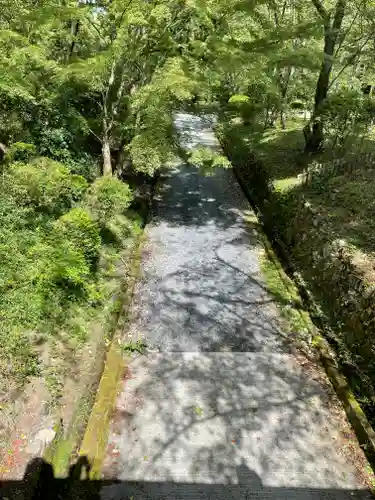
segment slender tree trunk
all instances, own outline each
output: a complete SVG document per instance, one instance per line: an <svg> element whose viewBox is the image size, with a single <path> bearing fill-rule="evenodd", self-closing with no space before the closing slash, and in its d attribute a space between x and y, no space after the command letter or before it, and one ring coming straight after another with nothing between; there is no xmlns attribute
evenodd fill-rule
<svg viewBox="0 0 375 500"><path fill-rule="evenodd" d="M102 139L102 147L103 169L103 176L112 175L112 168L111 153L109 136L111 128L113 124L113 106L110 99L113 88L115 82L116 64L116 60L113 60L111 67L108 84L105 92L103 95L103 120L102 124L103 128Z"/></svg>
<svg viewBox="0 0 375 500"><path fill-rule="evenodd" d="M327 34L325 38L324 56L316 88L315 98L314 115L319 114L320 107L327 97L330 78L333 63L332 60L334 52L335 43L335 39L331 35Z"/></svg>
<svg viewBox="0 0 375 500"><path fill-rule="evenodd" d="M103 175L105 176L112 175L112 164L111 153L109 137L108 130L105 129L106 125L104 122L104 128L102 142L102 146L103 168Z"/></svg>
<svg viewBox="0 0 375 500"><path fill-rule="evenodd" d="M286 128L286 122L285 111L283 107L280 112L280 123L283 130L287 129Z"/></svg>
<svg viewBox="0 0 375 500"><path fill-rule="evenodd" d="M71 34L73 38L70 47L68 57L68 61L72 58L76 44L76 38L78 35L80 28L80 20L76 20L78 21L72 21L71 24Z"/></svg>
<svg viewBox="0 0 375 500"><path fill-rule="evenodd" d="M312 123L312 128L309 133L305 134L306 141L305 148L305 152L317 152L321 147L324 139L323 124L319 117L322 106L327 97L332 69L334 56L338 35L340 31L344 17L347 0L337 0L333 22L331 23L330 16L319 0L311 0L324 20L324 34L325 38L323 59L316 88L314 109Z"/></svg>
<svg viewBox="0 0 375 500"><path fill-rule="evenodd" d="M113 129L115 121L121 107L121 102L126 85L126 83L123 72L124 72L124 65L120 61L113 60L106 90L103 94L103 103L102 107L103 111L103 119L102 126L103 126L102 139L103 175L113 175L110 142L111 132Z"/></svg>

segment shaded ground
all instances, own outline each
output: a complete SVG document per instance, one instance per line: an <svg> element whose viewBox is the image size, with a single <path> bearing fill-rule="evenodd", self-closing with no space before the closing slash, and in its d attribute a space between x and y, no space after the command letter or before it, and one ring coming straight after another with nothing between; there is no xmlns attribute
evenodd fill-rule
<svg viewBox="0 0 375 500"><path fill-rule="evenodd" d="M371 267L374 263L375 241L375 225L374 221L375 205L373 193L375 188L374 163L375 142L373 133L364 139L357 137L349 138L344 149L334 149L328 144L324 153L313 157L303 156L304 142L302 131L303 122L289 122L286 131L279 128L264 130L254 130L241 124L233 125L233 129L264 164L275 186L293 197L304 196L324 220L325 229L330 235L332 240L339 238L354 246L360 251L367 253L372 261L364 269L373 275ZM301 176L305 169L311 167L314 161L323 167L307 182L303 182Z"/></svg>
<svg viewBox="0 0 375 500"><path fill-rule="evenodd" d="M117 401L106 458L105 477L117 477L124 484L104 487L101 496L106 499L132 498L248 498L252 495L279 498L296 495L300 498L348 498L359 493L365 486L343 450L347 444L338 420L330 411L328 395L323 386L297 362L288 347L290 339L280 326L277 310L262 278L259 261L261 247L254 228L246 221L250 208L230 171L217 170L213 176L205 177L191 166L180 165L165 178L155 206L154 217L147 229L149 241L143 256L142 277L135 294L130 332L132 339L143 338L149 349L147 355L134 358L130 364ZM193 136L193 143L215 144L212 134L201 120L184 115L179 117L178 125Z"/></svg>
<svg viewBox="0 0 375 500"><path fill-rule="evenodd" d="M271 487L265 486L255 472L248 469L244 463L235 468L236 481L230 484L215 484L165 481L161 482L96 480L87 480L88 469L86 457L82 457L71 467L69 477L65 479L55 479L52 466L38 458L30 463L23 480L19 481L10 481L0 484L0 492L3 498L10 500L24 500L28 499L39 500L46 498L53 500L71 499L78 500L99 500L105 491L105 497L112 498L132 499L139 498L160 499L164 498L177 499L217 498L225 500L243 498L249 499L282 500L307 498L314 500L340 498L350 496L359 499L368 499L368 492L364 490L357 490L354 495L351 491L328 488L311 488Z"/></svg>

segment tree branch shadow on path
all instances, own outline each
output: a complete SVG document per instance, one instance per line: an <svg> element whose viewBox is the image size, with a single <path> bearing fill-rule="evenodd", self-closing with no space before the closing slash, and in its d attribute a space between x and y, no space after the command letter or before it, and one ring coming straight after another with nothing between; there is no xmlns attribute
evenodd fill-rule
<svg viewBox="0 0 375 500"><path fill-rule="evenodd" d="M193 342L195 338L200 351L217 352L224 350L240 352L258 351L264 348L267 342L287 348L293 340L289 333L285 333L282 329L275 304L280 303L297 308L301 306L273 294L259 275L247 272L227 261L220 254L220 244L215 251L214 259L207 264L190 265L185 268L165 275L161 281L158 277L154 287L149 286L153 279L151 272L143 278L148 287L158 289L153 301L140 310L138 320L139 329L145 332L147 338L147 330L151 329L155 332L162 325L163 331L169 331L168 339L160 337L160 347L178 351L185 350L181 340L181 331ZM231 239L223 243L228 246L235 246L239 238ZM158 342L151 342L151 348L158 346ZM251 240L251 236L246 233L246 241Z"/></svg>
<svg viewBox="0 0 375 500"><path fill-rule="evenodd" d="M135 498L251 498L252 489L237 485L243 466L252 478L256 472L255 496L269 498L299 495L303 498L350 498L348 486L362 484L353 477L355 469L340 453L339 432L330 412L328 395L321 383L300 367L285 349L285 334L278 325L277 314L272 308L272 296L261 278L257 251L261 246L254 232L256 224L249 225L245 212L251 209L229 171L204 179L193 167L180 166L166 181L155 208L149 254L143 261L144 274L135 295L138 312L132 326L143 335L150 349L147 355L135 358L129 366L129 373L116 406L106 469L109 478L115 475L133 489ZM119 496L117 486L108 488L108 499L127 498ZM260 483L258 476L267 484L285 485L285 488L268 488ZM111 456L111 449L116 449L116 456ZM303 483L312 488L298 488ZM314 485L323 486L320 491Z"/></svg>
<svg viewBox="0 0 375 500"><path fill-rule="evenodd" d="M257 233L261 229L255 220L249 221L251 209L231 171L215 171L214 175L206 177L191 165L178 165L173 173L167 176L161 184L154 208L153 227L162 226L156 231L166 235L167 241L156 242L158 247L155 252L151 247L151 258L164 248L171 249L167 268L181 247L193 245L186 261L176 265L175 271L158 273L152 267L143 277L144 286L135 287L140 291L139 296L145 297L151 289L152 300L138 300L143 304L139 313L137 329L156 332L150 339L152 348L184 350L194 349L193 340L201 350L218 351L224 347L233 351L256 350L275 334L281 342L288 343L288 336L282 331L273 302L300 309L300 305L272 293L260 275L257 253L262 248ZM210 254L214 247L214 255L201 259L203 248ZM190 340L184 344L181 340L181 329ZM180 236L187 239L178 245L176 239ZM169 332L165 339L161 329ZM198 243L207 237L207 244ZM193 232L191 241L189 231ZM250 261L245 260L250 254Z"/></svg>
<svg viewBox="0 0 375 500"><path fill-rule="evenodd" d="M236 482L237 467L245 460L249 469L255 470L262 478L280 484L300 485L301 480L310 485L339 486L344 489L349 484L361 484L354 477L348 478L354 470L340 454L340 435L332 420L328 403L329 397L320 383L282 354L238 353L171 353L150 354L134 359L128 368L131 376L118 403L109 445L120 453L113 457L108 454L104 471L106 478L117 474L120 479L145 479L147 491L147 482L160 477L179 482L179 464L183 463L185 472L193 483L190 491L196 491L197 485L205 482L230 484ZM142 432L142 428L154 429L146 436ZM239 498L246 498L238 489ZM182 495L170 498L186 498ZM144 462L140 457L148 457Z"/></svg>

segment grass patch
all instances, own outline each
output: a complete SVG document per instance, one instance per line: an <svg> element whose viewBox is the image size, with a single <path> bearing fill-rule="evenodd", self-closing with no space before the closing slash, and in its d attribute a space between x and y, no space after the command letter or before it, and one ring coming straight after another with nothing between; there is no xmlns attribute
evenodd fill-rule
<svg viewBox="0 0 375 500"><path fill-rule="evenodd" d="M268 130L258 129L251 129L240 124L233 124L232 131L265 166L276 190L288 194L290 201L303 197L309 202L322 219L322 224L332 241L340 239L367 253L375 253L375 199L373 195L375 191L375 167L373 167L373 158L367 155L375 150L375 139L370 135L364 139L349 137L344 148L332 150L327 146L326 152L314 157L304 157L303 152L304 143L302 131L303 121L293 120L285 130L278 128ZM319 169L306 181L300 175L314 164L319 164Z"/></svg>
<svg viewBox="0 0 375 500"><path fill-rule="evenodd" d="M277 191L284 192L290 191L292 189L296 186L300 185L302 181L302 179L298 177L290 177L288 178L275 180L273 183L274 186Z"/></svg>
<svg viewBox="0 0 375 500"><path fill-rule="evenodd" d="M300 164L299 159L304 146L302 130L304 121L292 121L286 130L278 128L269 129L257 128L256 129L240 124L233 124L231 132L238 136L258 158L264 161L272 180L278 180L292 178L296 177L303 169L303 165Z"/></svg>
<svg viewBox="0 0 375 500"><path fill-rule="evenodd" d="M272 255L272 251L264 251L260 259L261 269L268 289L275 298L282 317L289 332L299 337L305 338L312 330L312 323L309 314L304 308L296 287L284 271L278 260Z"/></svg>

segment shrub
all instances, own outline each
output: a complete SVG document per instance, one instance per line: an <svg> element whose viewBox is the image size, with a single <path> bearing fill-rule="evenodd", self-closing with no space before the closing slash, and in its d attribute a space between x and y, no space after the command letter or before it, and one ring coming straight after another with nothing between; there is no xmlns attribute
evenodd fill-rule
<svg viewBox="0 0 375 500"><path fill-rule="evenodd" d="M25 162L36 156L36 149L35 145L27 143L21 142L16 142L11 145L7 151L6 158L8 162L21 161Z"/></svg>
<svg viewBox="0 0 375 500"><path fill-rule="evenodd" d="M71 174L65 166L58 162L45 158L39 158L30 163L26 164L20 163L14 163L11 167L10 172L14 193L19 200L21 204L32 204L38 210L49 213L60 214L69 209L73 204L81 199L88 186L87 181L81 176Z"/></svg>
<svg viewBox="0 0 375 500"><path fill-rule="evenodd" d="M194 149L190 155L189 162L194 165L198 167L202 170L202 173L209 174L213 172L215 168L230 168L231 164L229 160L224 156L208 147L201 147Z"/></svg>
<svg viewBox="0 0 375 500"><path fill-rule="evenodd" d="M53 128L47 127L40 130L38 134L38 149L42 154L60 161L66 161L70 156L70 145L72 141L72 134L65 128Z"/></svg>
<svg viewBox="0 0 375 500"><path fill-rule="evenodd" d="M100 174L100 166L98 160L92 156L86 153L83 153L77 156L72 156L68 159L64 161L64 165L68 168L71 174L75 174L83 177L89 182L93 182Z"/></svg>
<svg viewBox="0 0 375 500"><path fill-rule="evenodd" d="M90 266L81 248L77 248L72 241L63 241L51 249L48 271L45 276L47 282L62 286L67 285L68 287L79 288L85 288L86 283L90 273Z"/></svg>
<svg viewBox="0 0 375 500"><path fill-rule="evenodd" d="M254 116L255 112L255 108L249 97L247 95L238 94L232 95L228 101L229 107L230 110L234 111L240 115L245 125L248 125Z"/></svg>
<svg viewBox="0 0 375 500"><path fill-rule="evenodd" d="M98 258L101 241L98 227L89 212L82 208L73 208L61 217L55 222L53 231L57 241L65 245L66 241L71 246L70 249L74 248L80 250L88 263L93 264ZM74 255L73 260L79 258Z"/></svg>
<svg viewBox="0 0 375 500"><path fill-rule="evenodd" d="M132 193L130 187L125 183L115 178L109 177L101 177L92 184L88 192L87 201L87 205L95 218L102 224L110 220L116 214L123 213L125 209L129 206L132 200Z"/></svg>

